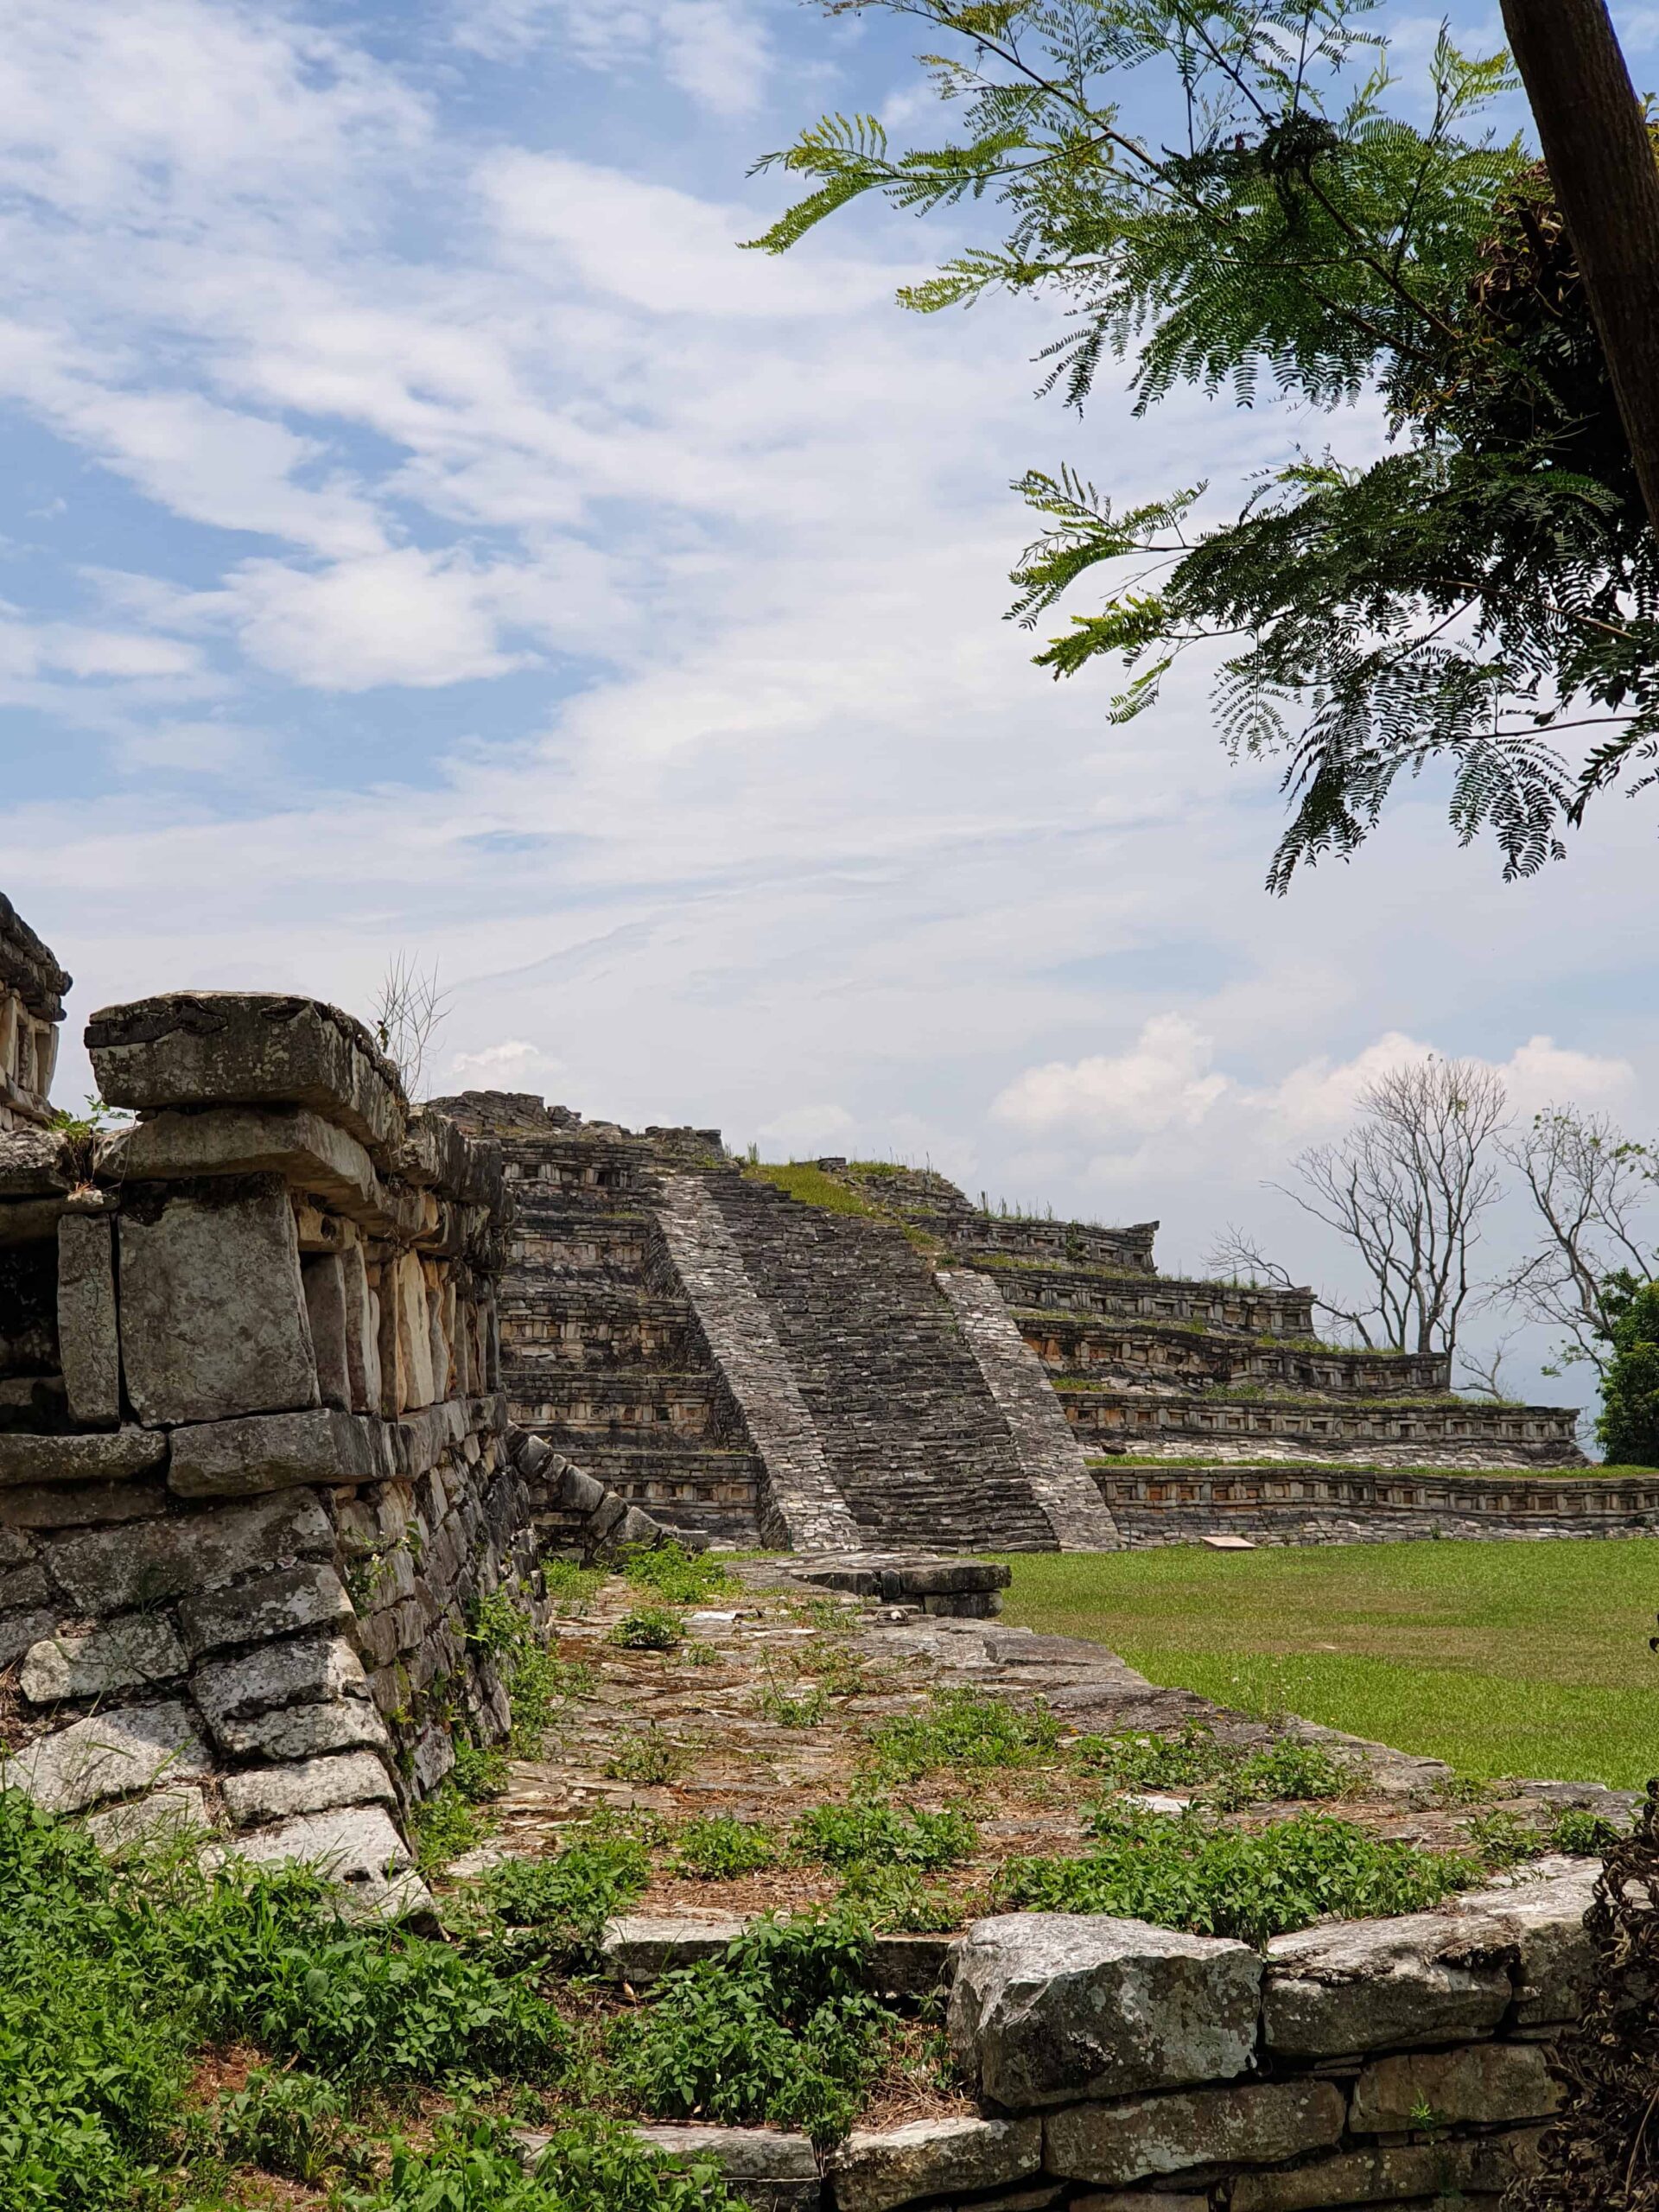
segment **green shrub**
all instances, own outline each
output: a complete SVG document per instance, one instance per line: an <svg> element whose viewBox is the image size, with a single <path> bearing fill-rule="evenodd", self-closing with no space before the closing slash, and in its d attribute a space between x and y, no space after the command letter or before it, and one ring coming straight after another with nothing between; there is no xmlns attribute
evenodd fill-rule
<svg viewBox="0 0 1659 2212"><path fill-rule="evenodd" d="M622 1618L609 1631L607 1641L623 1649L665 1652L673 1649L683 1641L683 1628L678 1616L664 1607L638 1608Z"/></svg>
<svg viewBox="0 0 1659 2212"><path fill-rule="evenodd" d="M664 2119L696 2117L729 2124L763 2122L804 2130L820 2144L836 2140L849 2130L897 2019L861 1986L870 1940L868 1922L844 1912L759 1922L720 1958L664 1975L647 2010L620 2023L611 2037L610 2055L618 2084L647 2114Z"/></svg>
<svg viewBox="0 0 1659 2212"><path fill-rule="evenodd" d="M1285 1739L1225 1766L1206 1795L1223 1809L1233 1810L1258 1802L1322 1801L1338 1798L1354 1784L1353 1770L1319 1745Z"/></svg>
<svg viewBox="0 0 1659 2212"><path fill-rule="evenodd" d="M725 1815L693 1820L683 1826L676 1840L676 1865L679 1871L701 1879L728 1879L775 1865L778 1856L777 1845L768 1829Z"/></svg>
<svg viewBox="0 0 1659 2212"><path fill-rule="evenodd" d="M573 1560L547 1560L543 1562L542 1571L545 1590L556 1610L563 1616L583 1615L609 1579L603 1569L584 1567Z"/></svg>
<svg viewBox="0 0 1659 2212"><path fill-rule="evenodd" d="M479 1888L491 1925L485 1946L493 1956L510 1966L581 1960L594 1953L605 1923L635 1901L649 1882L652 1860L644 1842L620 1827L596 1823L582 1839L565 1846L552 1859L505 1859L486 1871Z"/></svg>
<svg viewBox="0 0 1659 2212"><path fill-rule="evenodd" d="M1547 1847L1545 1835L1533 1821L1502 1808L1471 1816L1465 1823L1471 1840L1484 1862L1491 1868L1510 1867L1540 1857Z"/></svg>
<svg viewBox="0 0 1659 2212"><path fill-rule="evenodd" d="M342 2200L354 2212L747 2212L742 2200L728 2195L714 2162L695 2158L682 2166L645 2145L626 2128L588 2116L555 2134L529 2170L501 2120L463 2117L439 2120L432 2146L420 2151L404 2142L396 2148L387 2176L373 2190Z"/></svg>
<svg viewBox="0 0 1659 2212"><path fill-rule="evenodd" d="M1608 1285L1608 1305L1616 1313L1611 1327L1612 1349L1602 1378L1602 1409L1597 1421L1597 1434L1607 1460L1632 1466L1659 1467L1659 1281L1637 1282L1627 1274Z"/></svg>
<svg viewBox="0 0 1659 2212"><path fill-rule="evenodd" d="M837 1902L864 1915L876 1929L905 1933L944 1933L955 1929L963 1919L963 1906L947 1891L927 1885L916 1867L860 1862L849 1870Z"/></svg>
<svg viewBox="0 0 1659 2212"><path fill-rule="evenodd" d="M690 1553L671 1540L655 1549L627 1551L621 1562L621 1573L632 1587L652 1592L668 1604L696 1605L714 1595L728 1592L738 1586L715 1556Z"/></svg>
<svg viewBox="0 0 1659 2212"><path fill-rule="evenodd" d="M791 1834L791 1846L797 1855L842 1869L861 1866L884 1866L931 1872L958 1863L978 1848L979 1833L968 1816L952 1808L933 1814L875 1800L838 1805L821 1805L811 1808L797 1822Z"/></svg>
<svg viewBox="0 0 1659 2212"><path fill-rule="evenodd" d="M1256 1944L1328 1915L1348 1917L1384 1916L1427 1909L1480 1878L1485 1868L1473 1855L1425 1853L1408 1843L1388 1840L1328 1815L1304 1814L1255 1832L1226 1827L1198 1813L1173 1819L1108 1804L1090 1815L1095 1848L1077 1859L1010 1859L999 1877L999 1894L1005 1903L1025 1909L1111 1914L1206 1935L1231 1936Z"/></svg>
<svg viewBox="0 0 1659 2212"><path fill-rule="evenodd" d="M871 1759L878 1772L895 1781L912 1781L944 1768L979 1770L1027 1767L1052 1754L1060 1739L1060 1722L1044 1707L1021 1707L970 1688L934 1691L927 1711L903 1715L874 1731L871 1739Z"/></svg>

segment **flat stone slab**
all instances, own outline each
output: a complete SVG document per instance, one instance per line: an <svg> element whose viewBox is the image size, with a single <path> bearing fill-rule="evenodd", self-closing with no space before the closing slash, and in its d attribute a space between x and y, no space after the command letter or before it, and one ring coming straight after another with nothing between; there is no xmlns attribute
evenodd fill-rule
<svg viewBox="0 0 1659 2212"><path fill-rule="evenodd" d="M1599 1982L1597 1946L1584 1924L1601 1870L1600 1861L1554 1857L1517 1870L1516 1875L1491 1888L1466 1896L1459 1901L1465 1913L1479 1916L1488 1929L1485 1940L1501 1943L1512 1956L1516 2023L1525 2025L1578 2020L1586 2008Z"/></svg>
<svg viewBox="0 0 1659 2212"><path fill-rule="evenodd" d="M1472 1914L1423 1913L1390 1919L1319 1926L1274 1938L1268 1944L1262 2010L1266 2045L1282 2056L1305 2059L1478 2037L1493 2033L1511 2003L1510 1976L1483 1919Z"/></svg>
<svg viewBox="0 0 1659 2212"><path fill-rule="evenodd" d="M89 1815L84 1824L89 1836L106 1855L212 1832L213 1822L202 1789L191 1786L162 1786L141 1797Z"/></svg>
<svg viewBox="0 0 1659 2212"><path fill-rule="evenodd" d="M1326 2081L1292 2081L1173 2093L1123 2104L1085 2103L1048 2113L1045 2119L1045 2162L1047 2171L1068 2177L1119 2187L1147 2177L1213 2164L1272 2164L1337 2145L1344 2131L1348 2101L1338 2086Z"/></svg>
<svg viewBox="0 0 1659 2212"><path fill-rule="evenodd" d="M86 1532L56 1538L47 1548L54 1580L79 1609L87 1614L101 1614L227 1584L240 1576L305 1557L329 1557L334 1550L334 1531L318 1498L302 1491L200 1513L175 1513L135 1528Z"/></svg>
<svg viewBox="0 0 1659 2212"><path fill-rule="evenodd" d="M766 2128L730 2127L709 2125L636 2125L632 2132L642 2144L686 2167L703 2166L713 2169L756 2212L818 2212L823 2200L823 2184L813 2145L806 2136ZM514 2139L532 2169L551 2139L547 2130L515 2129Z"/></svg>
<svg viewBox="0 0 1659 2212"><path fill-rule="evenodd" d="M108 1482L126 1479L160 1464L167 1455L168 1440L164 1433L130 1426L111 1432L81 1434L40 1435L0 1431L0 1485Z"/></svg>
<svg viewBox="0 0 1659 2212"><path fill-rule="evenodd" d="M1226 2079L1246 2070L1255 2046L1262 1967L1260 1955L1242 1942L1196 1936L1106 1916L1025 1913L1000 1916L975 1923L959 1946L947 2024L953 2053L988 2100L1011 2111Z"/></svg>
<svg viewBox="0 0 1659 2212"><path fill-rule="evenodd" d="M968 2116L919 2120L893 2129L877 2132L855 2131L831 2158L830 2171L836 2212L886 2212L921 2200L979 2192L1011 2183L1037 2173L1042 2161L1042 2124L1039 2119L988 2119Z"/></svg>
<svg viewBox="0 0 1659 2212"><path fill-rule="evenodd" d="M222 1789L226 1808L238 1828L264 1825L300 1815L377 1803L396 1808L396 1795L383 1762L372 1751L356 1751L288 1764L246 1770L224 1777Z"/></svg>
<svg viewBox="0 0 1659 2212"><path fill-rule="evenodd" d="M212 1771L212 1760L195 1729L191 1713L182 1703L176 1702L95 1714L36 1741L0 1764L0 1786L22 1788L48 1813L74 1814L106 1801L148 1789L164 1775L168 1780L204 1777Z"/></svg>
<svg viewBox="0 0 1659 2212"><path fill-rule="evenodd" d="M1452 2051L1414 2053L1376 2060L1363 2069L1355 2087L1349 2125L1354 2133L1402 2133L1421 2123L1411 2117L1427 2108L1434 2113L1437 2125L1449 2126L1466 2122L1503 2123L1546 2119L1560 2109L1563 2092L1549 2074L1545 2049L1536 2043L1479 2044Z"/></svg>
<svg viewBox="0 0 1659 2212"><path fill-rule="evenodd" d="M606 1968L614 1979L644 1986L671 1969L721 1956L746 1933L750 1923L745 1918L690 1908L674 1913L620 1915L605 1924L599 1948Z"/></svg>
<svg viewBox="0 0 1659 2212"><path fill-rule="evenodd" d="M336 1408L326 1408L222 1420L175 1429L168 1484L175 1495L187 1497L238 1497L302 1484L347 1486L385 1478L392 1471L378 1439L379 1424Z"/></svg>
<svg viewBox="0 0 1659 2212"><path fill-rule="evenodd" d="M362 1024L320 1000L283 995L220 991L169 993L98 1010L87 1023L86 1041L101 1094L110 1103L146 1110L168 1107L279 1104L311 1108L385 1157L403 1140L408 1113L397 1073Z"/></svg>

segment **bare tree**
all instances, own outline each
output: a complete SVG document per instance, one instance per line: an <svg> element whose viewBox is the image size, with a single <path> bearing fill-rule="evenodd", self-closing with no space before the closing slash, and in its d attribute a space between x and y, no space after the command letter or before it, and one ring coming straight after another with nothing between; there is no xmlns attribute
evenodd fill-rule
<svg viewBox="0 0 1659 2212"><path fill-rule="evenodd" d="M1505 1333L1483 1357L1462 1348L1458 1355L1464 1371L1463 1388L1472 1395L1501 1402L1510 1397L1504 1374L1504 1363L1517 1331Z"/></svg>
<svg viewBox="0 0 1659 2212"><path fill-rule="evenodd" d="M1623 1274L1646 1281L1654 1271L1654 1224L1643 1218L1659 1194L1659 1153L1651 1146L1626 1138L1608 1117L1568 1106L1550 1106L1535 1116L1528 1130L1499 1147L1527 1185L1536 1218L1534 1248L1492 1294L1511 1300L1527 1318L1564 1332L1559 1366L1589 1363L1601 1375L1611 1349L1609 1289Z"/></svg>
<svg viewBox="0 0 1659 2212"><path fill-rule="evenodd" d="M1501 1183L1492 1149L1506 1122L1507 1103L1502 1079L1478 1063L1432 1058L1421 1065L1393 1071L1370 1084L1360 1097L1360 1120L1344 1141L1307 1150L1294 1163L1297 1185L1274 1185L1343 1239L1365 1270L1367 1302L1340 1317L1351 1321L1364 1344L1423 1352L1453 1352L1464 1309L1476 1288L1471 1267L1483 1217L1500 1195Z"/></svg>
<svg viewBox="0 0 1659 2212"><path fill-rule="evenodd" d="M440 988L437 963L428 972L419 968L401 950L389 964L375 1001L371 1025L381 1047L397 1067L409 1097L419 1097L427 1057L439 1031L448 1018L451 994Z"/></svg>

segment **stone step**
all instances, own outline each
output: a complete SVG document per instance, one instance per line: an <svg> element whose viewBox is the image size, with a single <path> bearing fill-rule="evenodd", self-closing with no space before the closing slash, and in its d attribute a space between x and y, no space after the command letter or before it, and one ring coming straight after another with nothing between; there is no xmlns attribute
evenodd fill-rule
<svg viewBox="0 0 1659 2212"><path fill-rule="evenodd" d="M715 1435L726 1414L716 1378L707 1373L684 1374L640 1366L599 1370L569 1370L523 1361L515 1354L504 1361L503 1380L521 1425L532 1427L573 1457L582 1459L586 1439L629 1443L644 1433L700 1440Z"/></svg>
<svg viewBox="0 0 1659 2212"><path fill-rule="evenodd" d="M1058 1394L1085 1448L1160 1452L1208 1442L1217 1447L1300 1446L1317 1456L1333 1450L1398 1448L1421 1454L1451 1450L1465 1455L1497 1454L1501 1462L1571 1466L1582 1464L1576 1441L1576 1413L1573 1408L1497 1406L1476 1402L1379 1402L1357 1399L1298 1404L1281 1400L1225 1400L1087 1389L1064 1389Z"/></svg>
<svg viewBox="0 0 1659 2212"><path fill-rule="evenodd" d="M1252 1336L1313 1336L1313 1294L1160 1276L1141 1276L1037 1262L1009 1263L979 1258L970 1263L995 1279L1006 1301L1017 1311L1077 1320L1104 1318L1197 1323L1207 1328L1230 1331Z"/></svg>
<svg viewBox="0 0 1659 2212"><path fill-rule="evenodd" d="M1377 1394L1389 1397L1421 1393L1445 1395L1450 1389L1450 1359L1443 1354L1397 1354L1247 1339L1231 1332L1204 1331L1200 1326L1057 1317L1027 1309L1016 1314L1022 1333L1052 1375L1066 1380L1133 1386L1145 1377L1183 1389L1206 1383L1277 1386L1300 1393Z"/></svg>
<svg viewBox="0 0 1659 2212"><path fill-rule="evenodd" d="M685 1301L661 1299L638 1288L616 1294L596 1293L578 1301L546 1294L499 1301L502 1324L514 1347L512 1357L521 1366L547 1369L645 1365L690 1372L699 1364L696 1326Z"/></svg>

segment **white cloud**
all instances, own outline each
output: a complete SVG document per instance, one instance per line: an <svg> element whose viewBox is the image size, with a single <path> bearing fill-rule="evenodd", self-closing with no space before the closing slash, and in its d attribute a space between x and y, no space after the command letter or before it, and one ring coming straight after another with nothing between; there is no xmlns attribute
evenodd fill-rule
<svg viewBox="0 0 1659 2212"><path fill-rule="evenodd" d="M634 4L604 5L604 0L462 0L454 32L457 44L494 60L525 56L544 41L556 41L566 54L594 71L634 74L657 66L666 80L716 117L741 117L753 112L760 105L775 58L765 28L750 9L727 0L634 0Z"/></svg>
<svg viewBox="0 0 1659 2212"><path fill-rule="evenodd" d="M857 1125L852 1114L838 1104L824 1103L792 1108L761 1124L756 1134L766 1152L783 1151L787 1158L822 1156L844 1148Z"/></svg>
<svg viewBox="0 0 1659 2212"><path fill-rule="evenodd" d="M997 1119L1030 1134L1046 1134L1069 1128L1107 1142L1123 1136L1141 1138L1173 1128L1195 1128L1230 1087L1228 1077L1209 1071L1215 1046L1189 1019L1167 1013L1147 1020L1133 1047L1120 1055L1095 1055L1073 1063L1051 1062L1028 1070L997 1096L991 1109Z"/></svg>
<svg viewBox="0 0 1659 2212"><path fill-rule="evenodd" d="M239 776L263 763L266 750L264 739L251 731L211 721L177 721L120 734L111 748L120 767L130 773L167 771L207 777Z"/></svg>
<svg viewBox="0 0 1659 2212"><path fill-rule="evenodd" d="M508 1039L492 1046L453 1054L449 1065L450 1077L459 1088L537 1090L563 1077L563 1064L533 1042L520 1039Z"/></svg>

